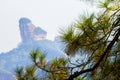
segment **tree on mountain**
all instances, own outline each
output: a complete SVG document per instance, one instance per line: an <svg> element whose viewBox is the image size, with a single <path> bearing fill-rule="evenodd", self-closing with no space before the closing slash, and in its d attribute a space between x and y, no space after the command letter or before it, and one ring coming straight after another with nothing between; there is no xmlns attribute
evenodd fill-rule
<svg viewBox="0 0 120 80"><path fill-rule="evenodd" d="M66 47L65 48L65 52L70 58L66 59L62 58L54 59L54 60L49 62L49 63L46 62L45 55L40 54L40 52L36 51L31 53L31 57L34 64L33 66L46 72L47 72L47 76L46 76L48 80L78 80L87 79L89 78L93 80L120 80L120 73L119 75L120 69L120 36L120 0L104 0L106 1L100 3L100 10L99 14L97 14L85 15L81 16L80 20L77 21L70 26L67 30L63 30L61 34L61 38ZM71 57L75 57L77 54L77 60L74 60L74 61L70 59ZM27 71L25 70L24 69L22 76L26 76ZM81 56L82 54L84 58L82 60ZM21 69L16 72L18 73ZM17 79L20 80L22 79Z"/></svg>

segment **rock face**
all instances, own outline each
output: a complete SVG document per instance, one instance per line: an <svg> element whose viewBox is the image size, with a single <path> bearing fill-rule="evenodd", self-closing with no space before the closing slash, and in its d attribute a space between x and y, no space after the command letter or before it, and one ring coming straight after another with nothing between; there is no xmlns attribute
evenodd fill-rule
<svg viewBox="0 0 120 80"><path fill-rule="evenodd" d="M15 80L15 76L9 72L4 70L1 70L0 68L0 80Z"/></svg>
<svg viewBox="0 0 120 80"><path fill-rule="evenodd" d="M47 34L48 33L39 27L35 27L35 25L33 25L30 19L26 18L21 18L19 21L19 27L20 29L21 41L22 39L21 43L19 43L18 47L11 50L9 52L0 54L0 70L2 70L0 74L0 80L4 80L8 80L8 78L4 78L8 76L9 76L9 80L16 80L15 79L15 78L13 79L13 75L15 74L15 68L18 66L26 66L32 64L32 61L31 61L29 53L30 53L32 49L33 50L39 49L43 54L46 54L46 59L48 62L53 59L55 58L62 57L66 57L63 51L59 48L58 44L54 41L48 40L46 38ZM2 75L2 79L1 78Z"/></svg>
<svg viewBox="0 0 120 80"><path fill-rule="evenodd" d="M30 19L26 18L21 18L19 21L19 26L21 37L23 43L27 42L31 42L37 40L42 40L46 39L47 34L48 33L39 27L35 27L35 26Z"/></svg>

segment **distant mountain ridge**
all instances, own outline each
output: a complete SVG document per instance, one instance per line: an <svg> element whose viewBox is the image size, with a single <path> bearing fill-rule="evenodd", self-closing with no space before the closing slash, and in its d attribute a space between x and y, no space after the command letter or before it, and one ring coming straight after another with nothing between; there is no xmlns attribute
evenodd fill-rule
<svg viewBox="0 0 120 80"><path fill-rule="evenodd" d="M2 76L4 77L1 79L1 77L0 80L3 80L8 80L7 76L11 77L8 79L11 80L15 80L15 77L13 77L15 73L14 71L17 66L24 66L32 64L32 61L31 61L29 53L30 53L32 49L33 50L39 49L43 54L46 54L46 60L49 61L55 58L62 57L66 57L66 56L62 50L61 50L59 45L61 45L61 43L55 41L47 40L46 38L47 32L41 29L42 30L40 30L34 26L31 22L32 21L26 18L22 18L19 20L19 24L21 37L22 42L20 43L19 43L18 47L13 49L8 52L1 54L0 55L0 77ZM36 29L36 35L35 33L34 29L35 31ZM38 32L41 31L43 32Z"/></svg>

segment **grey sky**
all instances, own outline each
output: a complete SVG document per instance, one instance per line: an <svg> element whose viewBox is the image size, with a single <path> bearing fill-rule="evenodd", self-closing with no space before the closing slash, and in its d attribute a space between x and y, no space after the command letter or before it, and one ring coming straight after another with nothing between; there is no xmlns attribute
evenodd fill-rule
<svg viewBox="0 0 120 80"><path fill-rule="evenodd" d="M58 33L59 28L63 27L67 27L69 25L77 19L78 19L79 15L84 12L88 10L91 12L92 11L96 9L88 4L89 3L83 4L85 3L78 1L80 0L0 0L0 35L0 52L5 52L10 50L16 47L20 42L21 41L20 38L18 23L19 18L22 17L27 17L32 20L33 24L37 25L35 26L40 26L40 27L48 32L48 39L53 39Z"/></svg>

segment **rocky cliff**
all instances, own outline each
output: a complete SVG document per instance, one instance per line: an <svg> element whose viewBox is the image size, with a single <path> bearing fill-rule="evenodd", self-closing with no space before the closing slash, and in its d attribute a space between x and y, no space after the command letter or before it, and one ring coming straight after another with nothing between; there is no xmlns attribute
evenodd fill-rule
<svg viewBox="0 0 120 80"><path fill-rule="evenodd" d="M24 18L24 17L20 19L19 22L20 36L21 34L22 43L31 42L33 41L42 40L46 39L47 35L47 32L40 28L41 27L36 27L32 22L30 19L26 18Z"/></svg>
<svg viewBox="0 0 120 80"><path fill-rule="evenodd" d="M42 29L38 27L35 27L32 23L30 19L26 18L21 18L19 21L19 27L20 29L21 41L22 39L21 43L19 43L18 47L15 48L6 53L4 53L0 54L0 80L8 80L7 76L9 76L9 80L15 80L15 76L13 79L13 77L15 73L15 71L14 73L16 67L19 66L24 66L32 64L32 61L31 61L29 53L30 53L32 49L33 50L39 49L43 54L46 54L46 58L48 62L49 61L53 59L53 58L62 57L60 56L65 57L66 57L64 53L59 47L57 42L49 40L46 39L47 32Z"/></svg>

